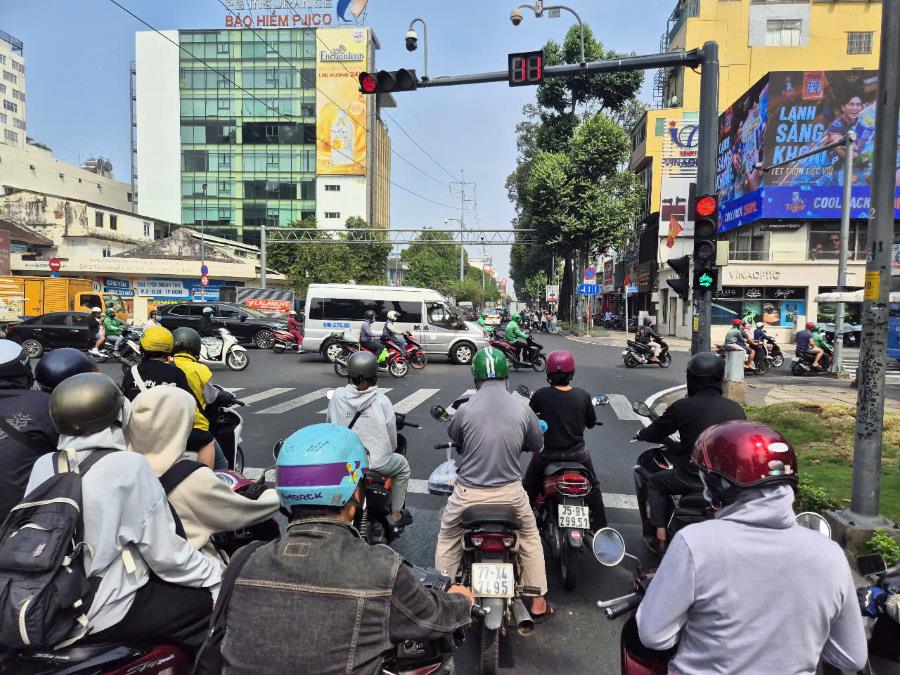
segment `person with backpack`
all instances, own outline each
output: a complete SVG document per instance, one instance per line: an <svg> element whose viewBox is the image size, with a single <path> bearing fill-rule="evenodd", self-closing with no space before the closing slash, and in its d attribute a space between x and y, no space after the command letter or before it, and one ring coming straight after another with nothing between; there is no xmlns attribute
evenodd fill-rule
<svg viewBox="0 0 900 675"><path fill-rule="evenodd" d="M213 469L228 469L228 463L221 451L214 447L214 438L210 430L210 422L206 415L206 407L215 401L219 391L211 384L212 372L206 365L198 362L202 343L200 334L191 327L179 327L172 333L173 345L171 349L173 364L184 373L190 391L194 397L197 407L195 412L193 428L188 443L188 451L207 457L211 451L215 457Z"/></svg>
<svg viewBox="0 0 900 675"><path fill-rule="evenodd" d="M65 558L70 565L81 565L94 594L83 593L85 612L80 621L68 606L58 619L70 623L67 639L95 642L163 641L178 644L193 652L205 639L214 600L221 580L222 564L203 555L176 533L176 525L160 482L144 457L126 451L124 431L129 419L130 406L113 380L103 373L82 373L64 380L50 395L49 414L59 434L58 453L44 455L34 464L24 500L15 511L40 522L32 511L52 506L63 509L51 488L62 474L79 476L80 509L72 511L80 515L78 540L85 544ZM30 617L21 606L11 608L25 624L38 622L47 606L35 603ZM35 547L36 555L53 555L58 546ZM59 527L32 536L53 536ZM3 618L9 617L10 607L0 605ZM0 545L8 540L9 532L0 532ZM4 601L11 604L18 599L10 592ZM3 527L23 524L11 518ZM74 578L71 566L63 579ZM11 646L7 634L3 633L4 646ZM43 561L33 560L31 570ZM17 574L28 576L25 568ZM10 625L5 619L0 626Z"/></svg>
<svg viewBox="0 0 900 675"><path fill-rule="evenodd" d="M144 456L163 485L169 501L181 522L189 545L216 559L221 559L217 550L210 540L211 534L250 527L273 517L279 512L280 504L276 491L261 483L255 483L242 494L238 494L224 484L208 466L198 462L182 458L191 429L196 405L192 395L176 387L154 387L138 395L133 402L130 420L125 432L128 450Z"/></svg>
<svg viewBox="0 0 900 675"><path fill-rule="evenodd" d="M21 501L34 463L42 455L55 450L58 438L49 415L49 393L32 389L34 377L27 352L17 343L3 338L0 342L0 448L0 523L13 507Z"/></svg>

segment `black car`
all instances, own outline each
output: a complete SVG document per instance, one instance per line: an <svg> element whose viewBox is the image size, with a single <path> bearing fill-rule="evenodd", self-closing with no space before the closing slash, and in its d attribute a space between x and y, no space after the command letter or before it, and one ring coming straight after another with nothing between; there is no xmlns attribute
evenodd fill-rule
<svg viewBox="0 0 900 675"><path fill-rule="evenodd" d="M89 348L88 330L90 317L89 313L68 311L51 313L27 319L20 323L7 326L6 337L21 344L32 358L37 358L46 350L64 347L72 347L83 350Z"/></svg>
<svg viewBox="0 0 900 675"><path fill-rule="evenodd" d="M268 315L256 310L235 304L222 302L185 302L158 307L158 317L163 326L171 330L181 327L198 328L204 307L212 307L214 311L213 320L214 324L226 328L242 343L249 343L263 349L270 349L274 341L273 330L286 328L286 320Z"/></svg>

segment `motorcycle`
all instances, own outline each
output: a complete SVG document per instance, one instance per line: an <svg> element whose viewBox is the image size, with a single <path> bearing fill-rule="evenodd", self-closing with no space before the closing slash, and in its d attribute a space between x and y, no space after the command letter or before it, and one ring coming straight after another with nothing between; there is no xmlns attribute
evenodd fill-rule
<svg viewBox="0 0 900 675"><path fill-rule="evenodd" d="M215 357L211 356L209 346L204 341L201 345L199 361L208 365L219 364L223 364L232 370L239 371L244 370L249 364L249 355L244 347L240 346L237 339L225 328L219 328L220 338L222 342Z"/></svg>
<svg viewBox="0 0 900 675"><path fill-rule="evenodd" d="M228 532L214 533L210 539L217 549L225 553L230 558L242 547L253 541L273 541L281 537L281 530L275 517L248 527ZM241 495L247 496L250 487L258 483L264 483L267 471L264 471L257 481L246 478L241 472L234 470L216 470L215 474L220 481L234 492Z"/></svg>
<svg viewBox="0 0 900 675"><path fill-rule="evenodd" d="M820 361L820 365L818 369L814 368L815 355L805 350L797 349L791 363L791 373L795 376L800 376L810 372L814 373L827 372L832 364L833 352L827 351L824 353Z"/></svg>
<svg viewBox="0 0 900 675"><path fill-rule="evenodd" d="M777 343L773 338L767 336L760 342L765 348L767 353L767 357L772 367L779 368L784 364L784 356L782 351Z"/></svg>
<svg viewBox="0 0 900 675"><path fill-rule="evenodd" d="M298 341L295 335L286 330L276 329L273 332L274 341L272 347L273 352L280 354L286 351L295 351L299 353L303 351L302 346L302 341Z"/></svg>
<svg viewBox="0 0 900 675"><path fill-rule="evenodd" d="M64 673L68 675L130 675L138 673L142 675L189 675L193 666L193 659L180 648L172 644L142 646L120 643L108 643L86 644L80 642L71 646L55 650L41 651L19 656L10 655L10 662L0 656L0 670L21 675L58 675Z"/></svg>
<svg viewBox="0 0 900 675"><path fill-rule="evenodd" d="M383 355L386 351L385 357L379 360L379 372L389 372L392 377L403 378L408 374L410 362L400 351L394 343L382 338L381 342L384 346ZM338 346L339 350L334 358L333 365L334 372L340 377L345 378L349 375L347 366L350 356L361 349L360 343L341 337L335 339L334 344ZM375 355L381 357L380 353Z"/></svg>
<svg viewBox="0 0 900 675"><path fill-rule="evenodd" d="M526 344L521 348L521 352L517 353L517 349L510 343L494 335L488 338L488 345L500 350L507 358L510 364L516 369L524 367L531 368L537 372L543 372L546 367L546 357L543 351L543 346L535 341L534 341L530 333L526 336Z"/></svg>
<svg viewBox="0 0 900 675"><path fill-rule="evenodd" d="M755 350L754 368L750 366L749 355L744 359L744 370L745 374L763 375L768 371L773 362L768 356L768 352L760 347L761 343L757 343ZM726 349L723 345L716 345L715 354L725 361L730 350Z"/></svg>
<svg viewBox="0 0 900 675"><path fill-rule="evenodd" d="M110 339L108 338L99 349L100 355L92 355L95 360L99 363L110 361L119 361L122 365L124 370L140 363L142 355L142 351L140 345L140 340L142 336L142 331L132 327L127 327L123 331L118 353L114 352ZM93 347L93 341L90 346Z"/></svg>
<svg viewBox="0 0 900 675"><path fill-rule="evenodd" d="M213 385L218 391L215 401L207 406L206 415L210 423L210 431L221 448L228 462L230 469L239 473L244 470L244 453L241 447L243 420L237 409L245 404L219 385Z"/></svg>
<svg viewBox="0 0 900 675"><path fill-rule="evenodd" d="M416 340L412 333L407 331L404 335L407 344L406 351L406 356L411 366L416 369L422 369L426 366L428 361L427 354L422 348L420 343Z"/></svg>
<svg viewBox="0 0 900 675"><path fill-rule="evenodd" d="M671 438L666 438L661 446L654 447L640 454L634 467L634 476L638 505L643 518L643 536L655 536L655 530L649 523L649 511L647 501L647 482L652 475L661 471L674 470L674 462L669 458L677 448L677 441ZM676 533L686 525L714 518L714 512L700 491L679 495L671 495L670 516L667 526L668 540L671 541ZM634 402L631 407L636 414L656 421L660 418L645 402ZM630 442L638 442L635 438Z"/></svg>
<svg viewBox="0 0 900 675"><path fill-rule="evenodd" d="M658 341L661 347L658 359L658 363L650 361L653 355L652 349L647 345L633 340L627 340L627 344L626 348L622 353L624 365L628 368L633 368L639 365L643 365L655 363L662 368L667 368L671 363L671 357L669 353L669 347L663 339L659 337Z"/></svg>

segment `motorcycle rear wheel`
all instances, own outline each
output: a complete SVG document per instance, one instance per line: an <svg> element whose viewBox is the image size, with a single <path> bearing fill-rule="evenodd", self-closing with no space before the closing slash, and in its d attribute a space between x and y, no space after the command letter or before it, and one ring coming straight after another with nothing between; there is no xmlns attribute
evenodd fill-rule
<svg viewBox="0 0 900 675"><path fill-rule="evenodd" d="M771 364L767 358L763 357L758 359L756 364L757 368L757 375L762 375L766 373L769 369Z"/></svg>
<svg viewBox="0 0 900 675"><path fill-rule="evenodd" d="M791 371L792 375L797 376L801 376L805 373L805 369L798 363L792 365Z"/></svg>
<svg viewBox="0 0 900 675"><path fill-rule="evenodd" d="M668 368L671 363L671 356L667 353L660 355L659 362L659 366L662 368Z"/></svg>
<svg viewBox="0 0 900 675"><path fill-rule="evenodd" d="M342 363L343 357L338 357L338 359L334 361L333 365L334 373L340 377L345 378L348 376L348 368L346 362Z"/></svg>
<svg viewBox="0 0 900 675"><path fill-rule="evenodd" d="M563 582L563 586L566 591L571 591L575 589L577 581L578 551L570 546L565 531L560 530L561 539L560 544L560 569Z"/></svg>
<svg viewBox="0 0 900 675"><path fill-rule="evenodd" d="M780 368L784 362L784 357L781 353L772 358L772 366L776 368Z"/></svg>
<svg viewBox="0 0 900 675"><path fill-rule="evenodd" d="M490 630L481 624L481 655L480 659L481 663L481 675L495 675L499 669L499 631Z"/></svg>
<svg viewBox="0 0 900 675"><path fill-rule="evenodd" d="M412 367L416 369L423 369L427 364L428 359L426 353L421 351L413 355L409 362Z"/></svg>
<svg viewBox="0 0 900 675"><path fill-rule="evenodd" d="M543 372L546 368L546 357L542 354L538 354L540 355L535 356L531 363L532 367L535 372Z"/></svg>
<svg viewBox="0 0 900 675"><path fill-rule="evenodd" d="M627 368L635 368L638 364L634 357L629 353L623 358L624 364Z"/></svg>
<svg viewBox="0 0 900 675"><path fill-rule="evenodd" d="M409 368L409 362L404 359L398 359L389 364L389 371L391 375L396 378L403 378L408 374Z"/></svg>
<svg viewBox="0 0 900 675"><path fill-rule="evenodd" d="M272 347L273 352L280 354L286 352L286 345L284 342L276 341Z"/></svg>

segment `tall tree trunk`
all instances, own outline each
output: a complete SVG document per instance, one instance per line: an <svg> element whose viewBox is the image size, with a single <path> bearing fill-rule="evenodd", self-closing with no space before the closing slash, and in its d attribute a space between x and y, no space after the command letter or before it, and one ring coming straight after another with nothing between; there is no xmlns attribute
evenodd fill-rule
<svg viewBox="0 0 900 675"><path fill-rule="evenodd" d="M560 285L559 309L558 310L560 320L569 322L573 320L571 309L572 289L573 278L572 277L572 257L571 248L564 253L563 258L564 262L562 279Z"/></svg>

